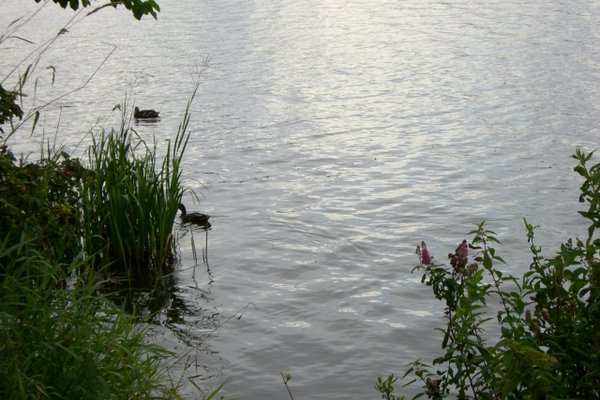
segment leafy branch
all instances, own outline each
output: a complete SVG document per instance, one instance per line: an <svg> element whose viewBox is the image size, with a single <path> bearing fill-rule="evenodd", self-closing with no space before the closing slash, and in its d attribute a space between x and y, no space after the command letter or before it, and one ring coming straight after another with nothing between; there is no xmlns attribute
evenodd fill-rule
<svg viewBox="0 0 600 400"><path fill-rule="evenodd" d="M419 361L412 363L405 376L412 373L423 383L423 390L415 398L425 395L429 398L440 399L451 396L460 399L483 399L600 398L600 290L598 284L600 277L600 239L596 234L600 221L600 164L589 165L593 154L577 150L574 157L579 163L574 169L584 180L580 188L580 202L588 205L587 209L578 213L590 222L585 239L567 239L553 257L545 260L534 240L536 227L524 220L532 260L528 271L519 279L497 268L496 264L506 264L493 246L500 243L494 232L487 229L484 220L471 233L474 237L469 245L465 239L448 258L451 265L435 264L424 241L417 247L420 263L414 270L423 270L422 282L431 287L435 298L445 303L445 329L441 346L444 353L433 361L436 371ZM379 377L375 387L384 399L396 399L393 392L397 378L392 374L386 379ZM489 332L491 319L485 311L490 298L498 298L500 309L497 316L499 333ZM489 337L499 337L495 343L490 343ZM475 254L469 260L469 250L476 250Z"/></svg>

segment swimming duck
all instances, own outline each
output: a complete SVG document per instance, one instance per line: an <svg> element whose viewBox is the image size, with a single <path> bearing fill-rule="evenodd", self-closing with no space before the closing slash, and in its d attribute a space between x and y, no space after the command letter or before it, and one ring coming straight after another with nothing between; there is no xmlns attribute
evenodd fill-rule
<svg viewBox="0 0 600 400"><path fill-rule="evenodd" d="M151 109L147 110L141 110L136 106L134 110L134 118L137 119L155 119L159 117L159 112L156 111Z"/></svg>
<svg viewBox="0 0 600 400"><path fill-rule="evenodd" d="M211 226L209 221L210 216L202 213L198 213L194 212L188 214L184 205L180 203L178 207L181 212L181 216L180 216L182 223L187 224L193 224L201 226L205 228L210 228Z"/></svg>

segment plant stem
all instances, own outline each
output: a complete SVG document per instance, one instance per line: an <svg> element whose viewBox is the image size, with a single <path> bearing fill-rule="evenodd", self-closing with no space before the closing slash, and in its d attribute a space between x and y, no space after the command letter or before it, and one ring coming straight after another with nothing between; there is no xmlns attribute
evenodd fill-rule
<svg viewBox="0 0 600 400"><path fill-rule="evenodd" d="M289 378L285 378L287 377L282 373L284 372L280 372L280 374L283 380L285 386L287 390L291 400L294 400L294 398L290 389L288 385L288 382Z"/></svg>

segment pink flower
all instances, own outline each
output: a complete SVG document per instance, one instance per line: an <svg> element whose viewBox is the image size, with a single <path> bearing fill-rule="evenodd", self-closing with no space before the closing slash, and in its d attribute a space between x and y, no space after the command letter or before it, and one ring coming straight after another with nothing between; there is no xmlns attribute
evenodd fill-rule
<svg viewBox="0 0 600 400"><path fill-rule="evenodd" d="M459 258L466 259L468 256L468 245L466 240L463 240L461 244L456 248L455 253Z"/></svg>
<svg viewBox="0 0 600 400"><path fill-rule="evenodd" d="M426 242L422 242L421 249L420 260L422 264L427 265L432 264L432 258L429 253L425 243Z"/></svg>

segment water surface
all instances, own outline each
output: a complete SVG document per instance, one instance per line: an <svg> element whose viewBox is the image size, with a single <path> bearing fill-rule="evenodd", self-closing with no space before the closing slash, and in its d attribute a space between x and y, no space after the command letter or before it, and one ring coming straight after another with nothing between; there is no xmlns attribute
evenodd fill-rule
<svg viewBox="0 0 600 400"><path fill-rule="evenodd" d="M59 130L58 141L81 153L89 127L119 121L112 109L128 92L130 102L161 110L161 122L135 126L142 136L163 141L174 136L193 85L198 66L208 57L192 112L185 176L187 186L203 196L199 205L186 197L189 208L211 213L213 226L208 236L208 264L193 261L190 234L180 228L182 264L169 302L158 319L157 339L180 351L194 349L195 375L212 383L230 376L226 397L246 399L287 398L279 372L292 374L291 389L297 399L378 398L372 387L378 374L403 373L406 363L418 358L428 361L438 353L439 337L433 329L441 323L443 309L410 271L416 260L413 248L424 239L439 261L483 218L505 244L499 251L508 262L504 269L517 273L529 266L522 217L539 226L539 240L549 255L560 241L585 231L576 213L578 184L570 156L578 146L588 151L598 147L600 112L600 8L595 1L414 1L354 0L255 2L237 0L184 2L162 0L159 21L134 22L126 13L107 9L77 23L45 55L39 69L41 98L52 98L84 84L115 46L113 53L84 88L52 104L40 123L47 138ZM41 13L39 23L27 25L20 34L39 43L74 14L47 5ZM3 74L16 52L29 45L14 40L0 49L0 70ZM3 0L0 24L23 9L21 0ZM13 139L14 148L24 152L37 149L25 133ZM194 232L194 244L200 249L205 238L203 232ZM48 65L56 67L56 82L50 86ZM39 141L42 129L32 137Z"/></svg>

